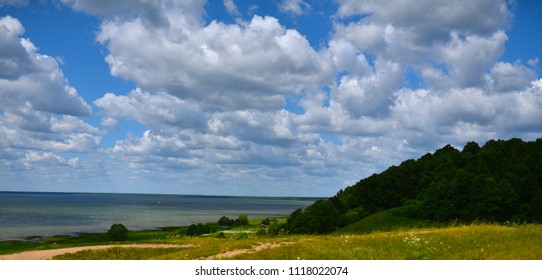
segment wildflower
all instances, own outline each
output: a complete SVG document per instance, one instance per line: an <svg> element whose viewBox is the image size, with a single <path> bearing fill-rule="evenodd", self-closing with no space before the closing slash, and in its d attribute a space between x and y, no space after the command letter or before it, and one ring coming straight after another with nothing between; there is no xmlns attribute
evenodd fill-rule
<svg viewBox="0 0 542 280"><path fill-rule="evenodd" d="M422 239L416 236L411 236L413 237L408 238L410 237L406 237L402 240L405 242L411 244L416 244L420 243L421 240ZM425 244L428 244L428 241L425 241Z"/></svg>

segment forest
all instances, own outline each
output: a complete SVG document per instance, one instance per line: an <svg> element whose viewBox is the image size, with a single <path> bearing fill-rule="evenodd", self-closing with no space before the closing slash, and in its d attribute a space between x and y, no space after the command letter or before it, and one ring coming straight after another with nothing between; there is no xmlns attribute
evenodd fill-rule
<svg viewBox="0 0 542 280"><path fill-rule="evenodd" d="M407 160L378 174L374 174L340 191L334 196L326 200L319 200L305 209L298 209L291 214L285 226L289 232L314 234L329 233L358 221L372 214L395 208L395 213L405 217L423 219L439 222L457 221L466 222L478 221L495 222L542 222L542 138L529 142L515 138L508 140L490 140L481 147L475 142L469 142L460 151L448 144L431 154L426 154L420 158Z"/></svg>

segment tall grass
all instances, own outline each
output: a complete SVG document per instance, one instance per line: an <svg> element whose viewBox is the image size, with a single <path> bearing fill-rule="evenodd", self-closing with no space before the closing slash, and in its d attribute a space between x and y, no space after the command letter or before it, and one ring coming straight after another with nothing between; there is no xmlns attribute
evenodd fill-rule
<svg viewBox="0 0 542 280"><path fill-rule="evenodd" d="M359 235L345 235L311 236L302 238L294 245L276 248L247 255L237 256L236 259L348 259L389 260L414 259L430 260L446 259L450 260L505 259L542 259L542 225L524 225L516 227L509 227L490 225L472 225L449 228L440 228Z"/></svg>
<svg viewBox="0 0 542 280"><path fill-rule="evenodd" d="M483 259L542 259L542 225L528 224L512 227L482 224L444 228L427 228L365 234L296 235L272 237L260 237L252 234L243 239L236 239L234 235L227 235L225 239L212 236L187 238L175 238L168 243L180 243L196 245L189 248L148 249L136 248L120 248L82 252L60 256L59 259L115 259L119 258L134 259L202 259L222 253L243 249L249 249L227 258L234 259L292 259L314 259L318 260L333 259L399 260L404 259L449 259L453 260L460 259L474 260ZM252 249L261 244L281 244L280 246L256 251Z"/></svg>

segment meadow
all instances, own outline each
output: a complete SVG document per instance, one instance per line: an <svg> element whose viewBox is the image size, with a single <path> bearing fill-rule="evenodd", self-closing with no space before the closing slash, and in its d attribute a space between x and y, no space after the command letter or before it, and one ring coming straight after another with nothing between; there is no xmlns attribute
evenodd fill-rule
<svg viewBox="0 0 542 280"><path fill-rule="evenodd" d="M54 259L65 260L112 260L116 259L131 260L184 260L207 259L282 260L438 260L517 260L542 259L542 224L479 224L438 226L415 228L407 228L403 227L388 231L374 231L369 233L341 232L324 235L295 235L282 233L276 236L258 235L259 221L252 220L249 226L231 228L227 230L191 237L178 235L179 227L164 228L159 230L131 231L127 241L119 242L108 242L105 233L87 234L76 237L61 236L45 238L38 242L0 242L0 254L5 254L29 250L55 249L68 247L104 244L115 245L111 248L96 250L87 250L55 256ZM183 244L192 246L180 248L123 248L114 246L120 244Z"/></svg>

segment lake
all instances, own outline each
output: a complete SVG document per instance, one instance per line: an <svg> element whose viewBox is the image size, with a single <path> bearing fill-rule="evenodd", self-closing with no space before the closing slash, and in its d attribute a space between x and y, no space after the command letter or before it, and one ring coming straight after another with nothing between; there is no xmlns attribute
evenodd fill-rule
<svg viewBox="0 0 542 280"><path fill-rule="evenodd" d="M130 230L155 229L160 227L189 225L194 223L216 221L224 215L234 219L241 214L248 214L249 218L279 217L287 215L298 208L304 208L314 202L318 198L278 197L244 197L222 196L173 195L151 194L114 194L92 193L55 193L33 192L0 192L0 240L14 240L33 236L74 235L87 232L106 232L113 223L122 223Z"/></svg>

